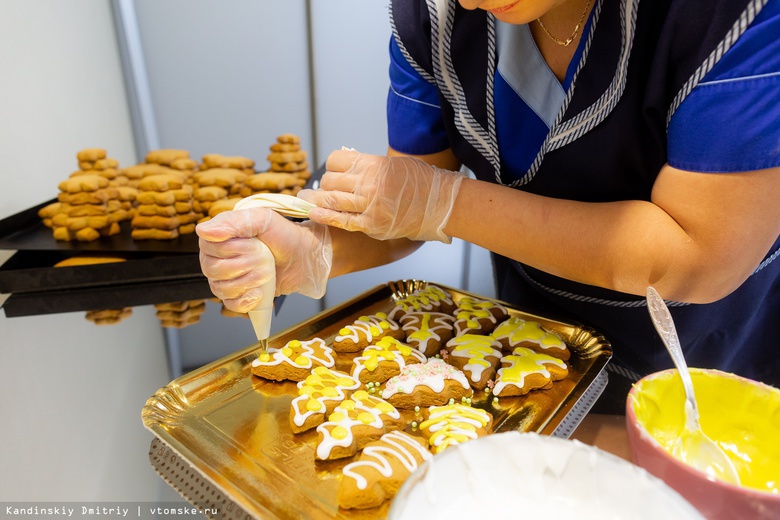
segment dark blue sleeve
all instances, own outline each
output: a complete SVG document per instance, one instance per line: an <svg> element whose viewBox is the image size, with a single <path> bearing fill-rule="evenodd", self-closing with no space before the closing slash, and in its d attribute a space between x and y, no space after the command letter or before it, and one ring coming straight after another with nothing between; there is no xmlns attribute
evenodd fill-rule
<svg viewBox="0 0 780 520"><path fill-rule="evenodd" d="M752 24L684 100L671 118L668 129L668 161L671 166L684 170L706 172L736 172L762 169L780 166L780 0L769 0Z"/></svg>
<svg viewBox="0 0 780 520"><path fill-rule="evenodd" d="M390 147L399 152L414 155L422 155L440 152L450 147L443 124L437 87L427 81L411 66L403 55L394 38L390 40L390 65L389 69L390 85L387 104L388 141Z"/></svg>

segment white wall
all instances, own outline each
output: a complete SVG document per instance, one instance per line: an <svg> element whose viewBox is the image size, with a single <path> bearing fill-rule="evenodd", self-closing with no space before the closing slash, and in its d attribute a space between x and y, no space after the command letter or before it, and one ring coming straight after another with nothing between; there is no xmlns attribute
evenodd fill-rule
<svg viewBox="0 0 780 520"><path fill-rule="evenodd" d="M311 137L305 6L303 0L134 0L159 139L161 147L184 148L197 158L207 153L245 156L255 160L258 168L268 167L269 147L280 133L294 133L300 136L304 149L311 150Z"/></svg>
<svg viewBox="0 0 780 520"><path fill-rule="evenodd" d="M82 312L23 318L0 318L0 501L157 501L160 483L146 456L152 436L142 426L140 412L148 396L168 382L164 340L152 307L136 308L132 317L116 326L98 327L86 321ZM56 196L58 183L77 168L75 153L83 147L103 147L123 165L136 161L110 8L108 0L0 0L0 70L4 71L0 87L0 176L5 186L0 192L0 219Z"/></svg>

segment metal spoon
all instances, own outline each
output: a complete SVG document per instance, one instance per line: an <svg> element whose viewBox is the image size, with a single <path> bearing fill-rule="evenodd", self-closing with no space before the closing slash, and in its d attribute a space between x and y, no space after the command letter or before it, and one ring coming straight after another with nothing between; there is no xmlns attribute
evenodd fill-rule
<svg viewBox="0 0 780 520"><path fill-rule="evenodd" d="M705 473L711 481L716 479L739 485L740 479L732 462L724 451L702 431L699 422L699 414L692 382L672 317L664 301L653 287L648 286L646 295L649 312L655 328L663 341L680 375L685 392L686 400L685 405L686 425L672 448L672 454L680 460Z"/></svg>

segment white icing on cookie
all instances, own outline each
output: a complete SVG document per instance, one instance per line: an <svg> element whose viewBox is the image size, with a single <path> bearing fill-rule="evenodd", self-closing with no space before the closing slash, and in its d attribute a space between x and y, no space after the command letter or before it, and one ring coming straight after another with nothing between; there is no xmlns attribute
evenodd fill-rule
<svg viewBox="0 0 780 520"><path fill-rule="evenodd" d="M389 319L385 313L381 312L372 315L359 317L353 324L346 326L339 330L339 334L335 338L335 342L341 343L347 341L354 343L358 343L363 340L367 341L370 343L376 338L390 331L400 331L400 325L394 321Z"/></svg>
<svg viewBox="0 0 780 520"><path fill-rule="evenodd" d="M353 427L363 425L382 430L385 426L383 416L396 420L400 420L400 412L389 403L377 397L369 395L366 391L360 390L352 394L351 398L344 401L336 407L329 417L328 421L318 426L316 431L322 434L316 448L317 459L326 460L329 456L334 447L348 447L352 445L354 438Z"/></svg>
<svg viewBox="0 0 780 520"><path fill-rule="evenodd" d="M315 337L314 339L306 341L293 340L289 342L282 348L269 348L267 352L261 353L252 363L251 367L267 367L285 364L298 368L309 369L313 367L315 362L319 365L327 367L332 367L336 364L333 355L333 350L325 344L324 340Z"/></svg>
<svg viewBox="0 0 780 520"><path fill-rule="evenodd" d="M363 371L373 372L378 367L380 362L385 361L392 361L401 369L407 365L406 358L412 358L419 363L424 363L427 359L423 354L398 340L389 336L384 336L374 345L369 346L364 349L361 356L354 358L353 365L352 376L358 378Z"/></svg>
<svg viewBox="0 0 780 520"><path fill-rule="evenodd" d="M429 408L429 417L419 425L421 430L425 429L429 434L429 443L434 453L439 453L451 445L460 444L479 436L477 430L486 428L492 421L492 416L484 410L461 404L455 403L450 405L440 406L433 406Z"/></svg>
<svg viewBox="0 0 780 520"><path fill-rule="evenodd" d="M412 437L404 432L391 432L382 436L380 440L389 445L371 445L364 448L361 460L346 465L343 470L344 477L355 479L358 489L365 490L368 484L367 480L360 472L361 468L369 467L374 469L387 479L393 475L393 469L387 456L390 456L400 461L410 474L418 468L418 460L426 461L432 457L431 453Z"/></svg>
<svg viewBox="0 0 780 520"><path fill-rule="evenodd" d="M452 336L454 316L448 314L437 312L411 312L404 315L401 319L402 330L407 331L407 342L416 344L421 352L427 352L431 341L438 343L443 341L442 333L445 331L449 332L448 337Z"/></svg>
<svg viewBox="0 0 780 520"><path fill-rule="evenodd" d="M447 342L447 346L449 350L449 355L458 358L464 358L468 360L462 367L463 371L471 375L471 380L477 382L481 380L484 371L492 366L496 366L503 355L500 342L490 336L473 334L464 334L464 335L454 338ZM492 363L485 358L490 357L497 359Z"/></svg>
<svg viewBox="0 0 780 520"><path fill-rule="evenodd" d="M299 428L313 415L326 413L328 402L342 402L346 396L346 392L358 389L361 385L360 381L345 373L321 366L314 368L307 378L297 384L299 396L294 399L291 404L294 413L293 421Z"/></svg>
<svg viewBox="0 0 780 520"><path fill-rule="evenodd" d="M408 365L402 369L401 374L389 379L381 396L386 399L396 394L411 394L419 386L425 386L436 392L443 392L446 380L453 380L457 382L465 389L469 389L470 385L463 372L447 364L443 360L436 358L431 358L425 363Z"/></svg>

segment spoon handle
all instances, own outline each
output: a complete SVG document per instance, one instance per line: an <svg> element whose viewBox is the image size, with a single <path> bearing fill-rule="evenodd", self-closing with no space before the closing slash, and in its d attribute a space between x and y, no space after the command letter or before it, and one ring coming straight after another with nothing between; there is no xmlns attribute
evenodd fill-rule
<svg viewBox="0 0 780 520"><path fill-rule="evenodd" d="M672 317L665 303L658 293L652 286L648 286L646 296L649 312L654 326L664 343L680 375L685 391L687 404L691 413L687 416L698 424L698 410L694 396L693 385Z"/></svg>

